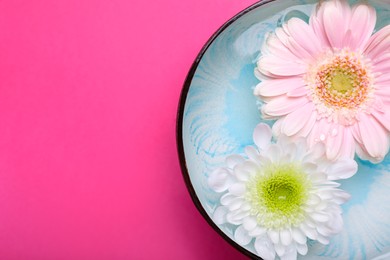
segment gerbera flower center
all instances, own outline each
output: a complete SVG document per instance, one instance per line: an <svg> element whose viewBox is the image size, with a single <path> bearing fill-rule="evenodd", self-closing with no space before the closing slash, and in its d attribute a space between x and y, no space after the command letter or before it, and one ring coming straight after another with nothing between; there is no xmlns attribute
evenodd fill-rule
<svg viewBox="0 0 390 260"><path fill-rule="evenodd" d="M293 164L289 164L281 165L275 164L266 168L263 173L256 176L248 185L248 195L247 197L253 207L252 214L256 215L259 223L269 228L282 228L286 226L298 224L304 220L304 213L301 206L305 203L308 197L308 192L311 185L306 176L299 167Z"/></svg>
<svg viewBox="0 0 390 260"><path fill-rule="evenodd" d="M332 116L337 120L350 122L354 119L357 112L365 108L367 103L372 95L373 90L372 83L372 78L369 65L359 53L350 52L349 50L343 50L338 53L327 54L325 58L321 58L318 64L315 64L305 77L311 94L310 95L317 108L320 115L327 117ZM335 112L338 116L334 117Z"/></svg>

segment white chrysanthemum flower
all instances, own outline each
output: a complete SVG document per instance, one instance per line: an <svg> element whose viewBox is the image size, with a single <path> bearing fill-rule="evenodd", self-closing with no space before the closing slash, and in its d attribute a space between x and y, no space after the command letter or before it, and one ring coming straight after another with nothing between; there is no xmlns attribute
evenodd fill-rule
<svg viewBox="0 0 390 260"><path fill-rule="evenodd" d="M343 223L340 205L349 199L349 194L337 188L340 185L332 180L348 178L357 172L357 165L355 161L349 158L329 161L325 155L325 147L321 142L308 151L305 139L299 139L294 141L282 135L276 143L271 143L272 135L270 127L265 124L259 124L254 131L254 140L258 149L247 147L245 151L248 159L238 155L229 156L226 160L226 167L217 168L210 176L208 181L211 188L217 192L224 193L220 200L222 206L218 207L214 213L214 221L218 224L230 223L238 226L234 234L235 241L241 245L248 245L254 238L254 246L259 256L266 260L273 259L278 255L283 260L296 258L298 253L304 255L308 252L307 237L326 245L329 241L329 237L341 231Z"/></svg>

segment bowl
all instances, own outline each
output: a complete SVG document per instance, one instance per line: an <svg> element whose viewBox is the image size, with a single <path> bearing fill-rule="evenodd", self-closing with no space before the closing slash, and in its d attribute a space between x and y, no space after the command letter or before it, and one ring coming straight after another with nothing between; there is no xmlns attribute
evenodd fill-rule
<svg viewBox="0 0 390 260"><path fill-rule="evenodd" d="M245 146L253 145L252 134L257 123L263 122L272 125L272 121L264 120L259 112L262 102L252 94L259 81L253 74L265 36L293 16L307 21L313 9L319 1L305 0L275 0L259 2L242 11L225 23L208 41L199 53L186 78L179 103L177 122L177 145L184 180L194 203L198 210L214 230L239 251L253 259L260 259L253 246L253 242L246 246L241 246L235 242L233 234L236 227L228 224L218 225L213 221L213 213L218 206L221 194L215 193L208 185L208 178L214 169L223 165L226 156L233 154L243 154ZM298 257L303 259L390 259L390 154L380 164L373 164L355 157L359 167L358 173L349 179L340 181L342 189L351 194L351 199L342 205L344 225L343 231L333 237L328 245L323 245L315 241L308 241L309 249L307 255ZM390 4L380 0L367 1L377 10L377 18L376 31L390 23ZM351 4L358 2L350 0Z"/></svg>

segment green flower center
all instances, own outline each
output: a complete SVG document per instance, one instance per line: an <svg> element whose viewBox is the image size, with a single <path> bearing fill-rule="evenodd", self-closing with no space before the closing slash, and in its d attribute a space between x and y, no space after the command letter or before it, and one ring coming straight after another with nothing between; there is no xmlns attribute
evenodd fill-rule
<svg viewBox="0 0 390 260"><path fill-rule="evenodd" d="M281 228L293 225L297 225L303 221L305 217L305 213L302 208L307 200L311 184L306 175L296 164L275 164L268 167L261 173L254 177L248 184L248 192L247 197L252 205L252 214L256 215L259 223L268 228Z"/></svg>

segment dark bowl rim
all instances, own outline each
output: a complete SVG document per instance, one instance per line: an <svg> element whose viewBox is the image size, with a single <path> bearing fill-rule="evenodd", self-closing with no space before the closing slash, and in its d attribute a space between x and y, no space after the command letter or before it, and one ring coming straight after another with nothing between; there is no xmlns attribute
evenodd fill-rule
<svg viewBox="0 0 390 260"><path fill-rule="evenodd" d="M275 0L262 0L246 8L234 16L226 22L213 34L202 48L193 63L186 77L180 96L177 113L176 128L176 138L177 150L182 174L188 191L194 204L199 212L207 222L222 238L239 251L252 259L262 260L263 259L238 244L221 230L218 227L207 214L200 201L191 182L186 162L184 151L184 147L182 135L183 133L183 124L184 110L189 89L191 85L193 77L202 58L205 53L210 46L219 35L234 22L249 12Z"/></svg>

